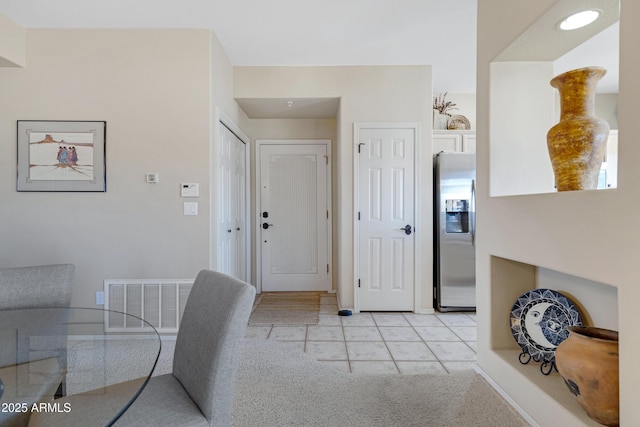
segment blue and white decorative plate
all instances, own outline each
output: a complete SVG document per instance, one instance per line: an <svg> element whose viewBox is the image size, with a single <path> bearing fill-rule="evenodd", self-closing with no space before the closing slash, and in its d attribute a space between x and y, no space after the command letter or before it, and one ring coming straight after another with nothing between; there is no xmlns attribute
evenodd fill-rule
<svg viewBox="0 0 640 427"><path fill-rule="evenodd" d="M548 289L536 289L523 293L515 302L510 313L510 322L512 334L524 353L528 354L536 361L555 362L555 351L558 345L569 336L568 327L582 325L582 318L575 304L566 297L558 292Z"/></svg>

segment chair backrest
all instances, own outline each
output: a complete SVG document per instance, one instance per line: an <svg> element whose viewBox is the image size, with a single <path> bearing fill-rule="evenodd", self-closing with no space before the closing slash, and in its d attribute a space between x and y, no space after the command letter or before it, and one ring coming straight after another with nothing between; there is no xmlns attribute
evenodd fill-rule
<svg viewBox="0 0 640 427"><path fill-rule="evenodd" d="M187 301L176 341L173 364L173 374L180 382L212 426L226 426L230 424L233 399L233 390L239 350L244 337L255 296L255 288L247 283L218 272L203 270L197 276Z"/></svg>
<svg viewBox="0 0 640 427"><path fill-rule="evenodd" d="M34 266L11 268L0 268L0 309L53 307L69 307L71 300L73 279L75 268L72 264Z"/></svg>

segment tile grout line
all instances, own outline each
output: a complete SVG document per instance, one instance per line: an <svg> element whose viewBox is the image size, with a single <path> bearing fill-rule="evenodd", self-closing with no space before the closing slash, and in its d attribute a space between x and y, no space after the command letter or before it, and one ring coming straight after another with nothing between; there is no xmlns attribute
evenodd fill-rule
<svg viewBox="0 0 640 427"><path fill-rule="evenodd" d="M421 340L427 347L431 353L436 359L436 360L444 370L447 374L451 374L451 373L437 355L432 349L423 337L419 334L417 330L415 330L415 326L403 315L411 327ZM437 319L441 322L442 322L439 318Z"/></svg>
<svg viewBox="0 0 640 427"><path fill-rule="evenodd" d="M476 356L476 362L477 360L477 354L475 350L469 346L469 345L466 340L461 337L452 329L450 325L444 322L440 319L441 322L446 326L448 330L461 340ZM470 320L474 319L471 319L465 314L465 317L469 318ZM465 361L458 361L461 362L467 362ZM448 372L448 370L445 365L445 370L446 368ZM473 327L477 327L477 325ZM454 362L456 361L451 361Z"/></svg>
<svg viewBox="0 0 640 427"><path fill-rule="evenodd" d="M477 351L474 349L469 345L467 340L466 340L455 332L455 330L451 329L450 325L443 322L445 325L450 331L452 333L462 341L476 356L477 358ZM473 328L474 327L477 331L477 323L475 319L473 319L465 313L462 313L465 317L474 322ZM465 325L461 325L462 328Z"/></svg>
<svg viewBox="0 0 640 427"><path fill-rule="evenodd" d="M394 363L395 366L398 373L398 374L402 374L402 373L395 358L388 345L384 337L384 336L380 330L378 323L372 313L372 315L371 316L378 332L380 335L391 358ZM403 317L404 319L404 314Z"/></svg>
<svg viewBox="0 0 640 427"><path fill-rule="evenodd" d="M340 323L341 330L343 335L343 339L348 368L350 374L353 374L353 371L349 354L346 337L344 329L344 324L342 321L342 317L338 316Z"/></svg>

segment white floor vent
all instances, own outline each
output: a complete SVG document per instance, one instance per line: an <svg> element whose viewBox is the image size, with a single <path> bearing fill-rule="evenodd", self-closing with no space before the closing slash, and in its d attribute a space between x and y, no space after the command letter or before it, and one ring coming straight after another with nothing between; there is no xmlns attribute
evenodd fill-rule
<svg viewBox="0 0 640 427"><path fill-rule="evenodd" d="M104 281L105 303L105 309L134 315L145 320L154 326L159 333L177 333L187 299L193 284L193 280L139 280L109 279ZM135 332L144 329L140 321L133 321L122 314L110 312L105 314L106 332Z"/></svg>

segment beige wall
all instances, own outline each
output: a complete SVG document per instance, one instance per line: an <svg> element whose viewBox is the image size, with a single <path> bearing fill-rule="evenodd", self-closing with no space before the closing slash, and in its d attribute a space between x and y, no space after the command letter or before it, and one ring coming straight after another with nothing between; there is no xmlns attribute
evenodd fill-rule
<svg viewBox="0 0 640 427"><path fill-rule="evenodd" d="M11 266L68 262L76 265L76 287L73 294L73 305L90 306L95 303L95 292L102 289L104 278L194 278L198 270L209 266L209 153L212 112L210 102L211 69L210 58L211 35L209 31L191 30L26 30L26 68L0 68L0 118L0 143L3 154L0 158L0 216L0 266ZM16 158L16 121L22 119L57 120L105 120L107 124L106 150L107 193L36 193L16 192L15 172ZM200 182L200 216L183 216L183 200L179 196L180 182ZM154 185L145 183L146 172L159 172L159 183Z"/></svg>
<svg viewBox="0 0 640 427"><path fill-rule="evenodd" d="M250 137L328 137L334 141L334 266L334 284L341 290L342 306L353 307L352 179L353 175L352 138L354 122L419 122L423 130L421 165L430 170L431 67L337 67L242 69L235 72L214 34L203 30L26 30L26 69L1 68L0 92L13 103L2 103L0 130L6 155L0 159L5 178L0 183L2 217L11 227L2 228L2 241L16 244L0 246L0 259L3 266L70 262L78 265L74 304L91 306L104 278L192 278L199 269L217 266L216 229L209 224L217 218L215 173L218 163L218 120L222 115ZM15 192L16 119L86 120L107 120L107 193L22 193ZM250 121L239 107L233 97L342 97L341 106L336 120L307 122ZM200 182L199 216L184 217L179 189L180 182ZM421 171L421 224L431 223L431 174ZM419 282L423 285L421 307L431 308L431 262L427 262ZM431 259L431 231L424 225L420 241L423 259ZM160 173L160 183L153 185L143 182L146 172ZM69 227L54 226L70 222Z"/></svg>
<svg viewBox="0 0 640 427"><path fill-rule="evenodd" d="M7 17L0 13L0 67L13 67L17 66L21 67L25 65L26 57L26 51L25 47L26 41L26 30L19 25L8 19Z"/></svg>
<svg viewBox="0 0 640 427"><path fill-rule="evenodd" d="M251 131L254 139L330 139L335 142L337 129L336 127L337 119L250 119Z"/></svg>
<svg viewBox="0 0 640 427"><path fill-rule="evenodd" d="M211 134L210 138L212 142L210 154L210 164L208 177L211 184L210 188L211 224L217 224L209 229L210 267L217 270L219 253L218 248L219 230L218 226L219 220L218 214L220 210L219 203L218 171L220 167L220 120L222 120L235 131L247 138L246 144L250 144L250 121L244 112L234 100L233 91L234 73L233 68L223 48L214 33L211 33L211 97L210 112Z"/></svg>
<svg viewBox="0 0 640 427"><path fill-rule="evenodd" d="M583 191L499 197L489 197L493 166L490 162L490 120L494 107L490 93L490 62L538 17L555 4L557 0L541 0L537 2L513 2L509 0L487 0L478 3L478 41L477 134L478 194L477 211L478 357L479 365L498 385L542 426L563 425L598 425L586 417L555 373L546 378L540 374L537 365L524 367L518 363L516 345L508 329L509 311L519 292L535 285L547 285L574 294L595 325L620 329L620 391L621 425L632 425L640 419L639 392L640 372L636 359L640 349L640 334L636 332L637 303L640 293L637 276L637 247L640 231L633 220L626 222L626 213L639 211L637 184L640 180L640 170L637 166L640 150L632 136L640 132L640 122L635 119L636 101L640 93L635 71L640 64L634 46L640 35L640 3L634 0L621 0L620 83L618 125L620 131L618 188L614 190ZM522 90L538 90L531 86L523 86ZM581 286L576 278L586 279ZM518 126L516 122L504 126Z"/></svg>
<svg viewBox="0 0 640 427"><path fill-rule="evenodd" d="M247 132L249 126L249 119L239 106L234 99L233 87L234 77L234 69L225 52L222 46L214 33L211 33L211 62L212 82L211 86L212 96L211 98L213 107L221 111L240 128Z"/></svg>
<svg viewBox="0 0 640 427"><path fill-rule="evenodd" d="M334 190L333 198L334 286L338 291L339 303L344 308L354 308L353 225L354 219L353 202L353 127L355 122L419 122L421 127L421 156L419 160L420 188L419 227L420 233L417 241L421 251L422 271L418 280L421 286L421 308L432 308L432 267L431 196L432 192L431 155L431 121L432 99L430 66L394 66L388 67L239 67L235 68L234 95L239 98L340 98L340 109L337 119L337 136L332 148L334 162L332 166Z"/></svg>

